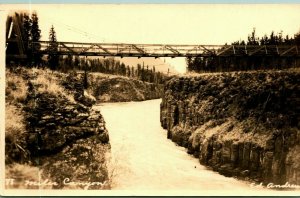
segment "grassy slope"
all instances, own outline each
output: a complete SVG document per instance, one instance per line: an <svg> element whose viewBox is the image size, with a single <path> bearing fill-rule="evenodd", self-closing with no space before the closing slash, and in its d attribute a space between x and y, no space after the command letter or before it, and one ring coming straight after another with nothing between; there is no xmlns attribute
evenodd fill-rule
<svg viewBox="0 0 300 198"><path fill-rule="evenodd" d="M81 103L75 100L76 92L70 87L62 86L62 84L72 84L69 80L67 75L47 70L29 69L18 68L14 71L6 70L6 113L5 117L6 125L5 144L6 156L6 178L16 178L14 186L6 186L9 188L40 188L36 185L26 185L26 180L36 182L49 179L58 183L58 185L53 184L39 187L42 188L75 188L71 186L60 186L61 183L64 178L70 178L72 181L80 179L84 181L98 181L103 183L108 180L106 165L105 154L108 150L108 145L95 143L96 139L92 137L86 140L80 139L76 141L71 145L64 148L58 153L48 156L42 156L32 157L32 151L28 146L28 138L30 138L29 127L27 120L31 113L30 108L34 108L38 102L31 99L33 93L31 89L35 89L34 94L38 98L44 96L50 96L64 102L72 104ZM109 188L109 184L104 186L93 186L89 188ZM84 186L79 187L84 189ZM94 169L87 169L91 167Z"/></svg>

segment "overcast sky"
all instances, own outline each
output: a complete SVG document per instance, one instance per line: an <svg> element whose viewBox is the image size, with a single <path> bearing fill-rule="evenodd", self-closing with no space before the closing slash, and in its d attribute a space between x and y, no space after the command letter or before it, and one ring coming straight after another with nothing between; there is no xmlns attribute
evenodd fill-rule
<svg viewBox="0 0 300 198"><path fill-rule="evenodd" d="M54 25L57 35L57 40L62 41L91 42L108 42L166 44L219 44L230 43L237 40L245 39L255 26L257 35L261 37L265 34L269 34L273 29L276 33L282 31L284 35L288 34L291 36L300 31L300 5L294 4L285 5L283 4L268 4L246 5L228 4L222 5L212 4L208 5L204 4L153 5L149 4L139 5L119 5L115 4L89 5L77 5L62 4L58 5L0 5L7 10L14 9L36 10L38 14L40 27L42 31L42 40L48 40L48 35L51 25ZM175 58L171 60L179 70L184 63L184 59Z"/></svg>

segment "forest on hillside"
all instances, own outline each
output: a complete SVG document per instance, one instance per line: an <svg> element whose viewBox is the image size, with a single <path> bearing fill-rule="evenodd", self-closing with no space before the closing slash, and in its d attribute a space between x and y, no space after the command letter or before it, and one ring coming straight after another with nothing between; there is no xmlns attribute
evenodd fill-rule
<svg viewBox="0 0 300 198"><path fill-rule="evenodd" d="M245 55L243 56L221 56L199 57L194 58L190 57L186 58L187 66L188 71L199 72L212 72L235 71L259 70L264 69L283 69L295 67L300 67L300 60L299 56L281 57L283 56L249 56ZM242 40L233 42L232 41L231 45L236 46L279 46L297 46L298 49L300 49L300 32L291 37L287 35L284 37L282 32L275 34L273 30L269 36L265 35L260 38L256 35L255 27L250 35L248 35L247 41ZM226 42L225 46L228 44Z"/></svg>
<svg viewBox="0 0 300 198"><path fill-rule="evenodd" d="M167 77L168 76L159 71L156 71L155 66L150 68L148 65L137 64L136 66L130 66L120 62L112 57L105 58L93 57L87 57L69 54L70 55L58 55L58 43L57 34L53 25L52 26L49 31L49 39L50 43L48 47L49 55L43 55L38 53L41 48L40 43L33 43L41 40L41 31L39 27L39 19L37 13L33 12L31 15L25 12L16 12L14 15L8 16L6 24L7 29L6 36L10 42L8 42L6 50L6 55L14 55L6 57L6 64L7 68L20 66L29 68L33 67L42 68L50 68L48 69L64 72L78 71L91 72L99 72L107 74L119 75L151 83L162 84ZM11 22L17 22L19 28L15 29L10 28ZM20 47L20 45L17 41L20 33L23 46ZM17 55L21 53L25 56Z"/></svg>

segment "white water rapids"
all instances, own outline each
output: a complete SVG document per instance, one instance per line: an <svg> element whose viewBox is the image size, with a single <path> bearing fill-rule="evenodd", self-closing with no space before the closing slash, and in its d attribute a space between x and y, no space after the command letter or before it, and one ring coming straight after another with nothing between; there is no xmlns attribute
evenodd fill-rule
<svg viewBox="0 0 300 198"><path fill-rule="evenodd" d="M250 183L223 176L202 166L197 159L187 153L185 148L178 146L167 138L167 132L160 125L160 105L161 99L141 102L115 103L106 103L95 106L95 108L100 110L106 122L106 126L109 132L111 146L112 158L109 167L113 181L112 190L152 190L169 190L181 192L190 191L201 195L210 194L231 195L229 194L240 195L269 195L271 194L278 195L278 191L273 191L256 187L251 187Z"/></svg>

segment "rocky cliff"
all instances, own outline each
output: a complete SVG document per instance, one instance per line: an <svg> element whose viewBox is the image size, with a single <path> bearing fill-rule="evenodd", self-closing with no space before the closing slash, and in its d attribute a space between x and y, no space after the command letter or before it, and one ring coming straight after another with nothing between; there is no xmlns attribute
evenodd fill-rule
<svg viewBox="0 0 300 198"><path fill-rule="evenodd" d="M205 74L192 77L177 77L172 79L165 84L163 97L161 105L161 125L168 130L168 137L181 146L188 148L188 153L192 154L199 159L201 163L226 176L232 176L257 182L281 184L288 182L292 184L300 184L300 126L299 122L300 102L300 71L269 71L271 72L263 71L259 72L249 72L214 74Z"/></svg>
<svg viewBox="0 0 300 198"><path fill-rule="evenodd" d="M108 75L97 73L91 73L88 77L89 88L89 92L95 97L98 102L122 102L137 101L141 101L161 98L163 88L162 85L140 81L135 79L130 79L126 77L112 75Z"/></svg>
<svg viewBox="0 0 300 198"><path fill-rule="evenodd" d="M20 68L11 72L7 71L7 76L6 99L7 107L16 106L16 110L23 119L15 120L13 113L7 113L6 118L6 177L15 179L14 185L7 188L35 188L74 189L104 189L109 188L109 178L107 169L106 156L110 149L108 132L105 127L105 122L100 112L91 109L96 100L86 94L81 83L69 75L64 74L47 70L29 69L22 69ZM22 101L17 93L20 89L25 89ZM15 130L15 125L24 124L22 130ZM47 180L49 182L45 184L35 185L38 183L42 183ZM29 177L26 170L30 170L31 173Z"/></svg>

